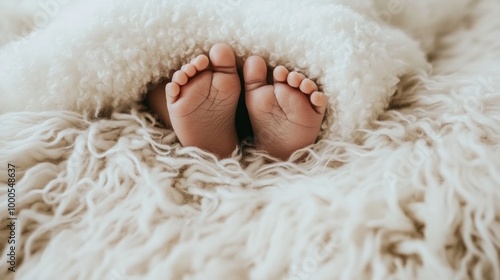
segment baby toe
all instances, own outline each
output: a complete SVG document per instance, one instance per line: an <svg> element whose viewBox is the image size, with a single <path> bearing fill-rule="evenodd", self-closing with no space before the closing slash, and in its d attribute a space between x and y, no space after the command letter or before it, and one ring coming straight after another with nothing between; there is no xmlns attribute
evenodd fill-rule
<svg viewBox="0 0 500 280"><path fill-rule="evenodd" d="M174 82L173 82L166 84L165 90L167 102L169 104L173 104L178 99L180 91L180 88L178 84Z"/></svg>
<svg viewBox="0 0 500 280"><path fill-rule="evenodd" d="M267 67L265 62L263 58L258 56L250 56L245 62L243 69L243 73L245 85L245 91L251 91L263 87L267 85L266 76L267 78Z"/></svg>
<svg viewBox="0 0 500 280"><path fill-rule="evenodd" d="M317 113L318 112L320 114L324 114L328 103L327 95L322 92L316 91L312 93L310 97L311 102L314 106Z"/></svg>
<svg viewBox="0 0 500 280"><path fill-rule="evenodd" d="M197 70L195 66L191 64L187 64L182 66L181 70L190 78L194 76L196 74Z"/></svg>
<svg viewBox="0 0 500 280"><path fill-rule="evenodd" d="M317 86L312 80L308 79L304 79L301 83L299 88L303 93L307 94L311 94L316 91L318 91L318 87Z"/></svg>
<svg viewBox="0 0 500 280"><path fill-rule="evenodd" d="M282 83L286 82L289 72L284 66L279 66L275 68L273 72L273 77L275 82L282 82Z"/></svg>
<svg viewBox="0 0 500 280"><path fill-rule="evenodd" d="M210 62L208 57L205 55L198 55L200 56L196 57L192 63L192 64L196 69L197 71L201 71L205 70L208 67Z"/></svg>
<svg viewBox="0 0 500 280"><path fill-rule="evenodd" d="M182 71L176 71L173 76L172 81L176 83L181 86L186 84L188 82L188 78L186 74Z"/></svg>
<svg viewBox="0 0 500 280"><path fill-rule="evenodd" d="M297 72L292 72L288 75L287 79L287 83L291 86L295 88L298 88L303 80L305 79L305 77L304 75Z"/></svg>

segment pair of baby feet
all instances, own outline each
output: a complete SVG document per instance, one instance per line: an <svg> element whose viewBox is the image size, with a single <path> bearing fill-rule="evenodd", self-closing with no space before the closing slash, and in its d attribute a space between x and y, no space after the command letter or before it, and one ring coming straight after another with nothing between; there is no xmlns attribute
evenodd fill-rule
<svg viewBox="0 0 500 280"><path fill-rule="evenodd" d="M236 130L235 116L241 89L240 79L237 70L234 51L226 44L216 44L211 49L208 56L200 55L173 74L172 80L164 89L160 87L147 95L147 102L167 126L172 126L183 146L195 146L215 154L222 158L230 156L239 142ZM314 143L318 135L327 104L327 98L324 93L318 91L317 85L300 73L290 72L283 66L275 67L272 76L272 82L268 82L267 66L263 58L251 55L246 61L243 68L244 96L253 132L256 147L275 157L286 160L295 151Z"/></svg>

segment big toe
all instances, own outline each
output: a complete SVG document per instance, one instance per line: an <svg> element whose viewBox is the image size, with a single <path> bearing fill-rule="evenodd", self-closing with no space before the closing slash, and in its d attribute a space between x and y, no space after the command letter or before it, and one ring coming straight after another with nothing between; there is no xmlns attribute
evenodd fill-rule
<svg viewBox="0 0 500 280"><path fill-rule="evenodd" d="M267 67L265 62L263 58L258 56L250 56L246 61L243 68L243 73L245 84L245 91L251 91L264 86L267 85Z"/></svg>
<svg viewBox="0 0 500 280"><path fill-rule="evenodd" d="M213 67L213 71L220 72L231 74L237 73L235 56L233 50L226 44L220 43L213 46L210 50L209 56Z"/></svg>

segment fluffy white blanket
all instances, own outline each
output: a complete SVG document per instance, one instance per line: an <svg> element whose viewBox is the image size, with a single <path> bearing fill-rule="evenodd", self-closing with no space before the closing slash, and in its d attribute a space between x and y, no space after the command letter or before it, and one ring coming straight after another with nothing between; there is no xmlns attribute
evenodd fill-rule
<svg viewBox="0 0 500 280"><path fill-rule="evenodd" d="M500 77L500 2L493 0L385 0L243 1L239 0L197 1L163 0L138 1L26 0L0 3L0 125L2 129L0 147L0 198L5 211L0 211L2 237L0 271L3 279L490 279L500 279ZM174 132L161 126L140 102L150 85L170 76L176 69L217 42L226 42L234 48L240 65L252 53L265 57L271 67L281 64L310 76L329 95L330 105L318 143L295 154L289 162L276 162L247 144L231 158L218 161L211 154L178 145ZM8 178L15 178L15 210L8 213ZM11 252L10 235L15 241L15 263L9 263ZM8 217L15 217L15 231L9 229ZM8 170L8 163L15 165L15 176Z"/></svg>

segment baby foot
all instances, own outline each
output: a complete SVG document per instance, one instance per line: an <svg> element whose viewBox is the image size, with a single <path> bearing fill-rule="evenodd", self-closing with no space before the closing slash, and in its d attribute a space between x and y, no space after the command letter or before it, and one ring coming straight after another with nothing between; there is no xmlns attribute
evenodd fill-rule
<svg viewBox="0 0 500 280"><path fill-rule="evenodd" d="M283 65L275 68L273 74L273 84L267 84L267 67L263 58L256 56L252 56L244 63L245 98L254 134L255 143L258 148L266 151L272 156L286 160L295 151L314 143L319 133L322 120L324 116L327 104L327 98L325 94L318 91L317 85L303 75L296 72L289 72Z"/></svg>
<svg viewBox="0 0 500 280"><path fill-rule="evenodd" d="M240 82L236 67L235 56L231 48L225 44L217 44L212 47L208 57L204 55L197 56L191 63L185 65L173 75L172 82L166 85L167 106L171 124L183 146L195 146L215 154L222 158L230 156L238 144L238 140L235 127L235 114L241 89Z"/></svg>

